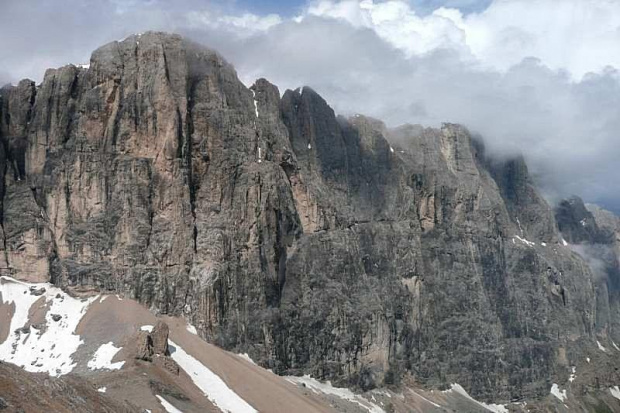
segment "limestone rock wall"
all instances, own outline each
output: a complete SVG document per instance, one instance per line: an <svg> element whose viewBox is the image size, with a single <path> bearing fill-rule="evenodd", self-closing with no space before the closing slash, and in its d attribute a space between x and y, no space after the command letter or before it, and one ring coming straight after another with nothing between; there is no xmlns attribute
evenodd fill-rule
<svg viewBox="0 0 620 413"><path fill-rule="evenodd" d="M88 70L70 65L47 72L41 86L28 81L0 90L0 182L2 221L0 272L22 279L49 280L67 289L113 291L136 299L157 312L185 315L206 338L226 348L247 352L256 360L280 373L306 373L363 389L396 384L408 372L422 385L439 387L458 382L479 399L507 400L548 394L550 377L566 380L582 343L593 340L604 298L586 261L562 244L553 212L536 190L522 159L497 162L486 157L483 146L461 126L448 124L437 130L408 126L392 131L377 120L361 116L340 118L318 94L308 87L281 93L263 78L248 89L239 81L233 68L217 53L171 34L148 33L105 45L93 53Z"/></svg>

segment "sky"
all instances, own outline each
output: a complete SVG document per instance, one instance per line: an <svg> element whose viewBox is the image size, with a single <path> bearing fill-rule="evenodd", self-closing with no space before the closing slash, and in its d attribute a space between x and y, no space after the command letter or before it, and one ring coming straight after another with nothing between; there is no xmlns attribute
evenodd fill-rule
<svg viewBox="0 0 620 413"><path fill-rule="evenodd" d="M0 83L13 82L25 77L40 81L46 68L88 61L91 51L101 45L144 30L162 30L180 33L219 51L237 70L242 81L249 85L256 79L264 76L282 90L308 85L324 96L337 112L346 115L360 113L383 119L390 127L409 122L438 127L443 122L459 122L483 137L490 154L501 158L523 153L534 176L550 203L574 194L620 213L619 169L620 143L620 1L612 0L252 0L73 0L0 0Z"/></svg>

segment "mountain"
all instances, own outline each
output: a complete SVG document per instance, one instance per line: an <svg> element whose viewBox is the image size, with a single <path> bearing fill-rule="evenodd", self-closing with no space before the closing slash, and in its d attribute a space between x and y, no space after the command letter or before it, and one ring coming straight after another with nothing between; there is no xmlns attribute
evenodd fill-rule
<svg viewBox="0 0 620 413"><path fill-rule="evenodd" d="M36 284L49 282L71 296L92 298L101 293L140 303L155 315L186 319L203 339L235 353L246 353L259 365L286 376L308 376L369 394L389 388L396 396L408 388L460 390L483 402L509 404L510 409L536 408L540 411L620 411L619 370L619 275L602 275L573 244L613 242L599 230L614 225L617 245L617 218L576 207L567 201L554 210L539 193L522 158L498 160L486 155L483 143L460 125L446 124L437 130L408 124L394 129L371 117L338 117L325 100L309 87L281 92L264 78L248 88L240 82L233 67L216 52L175 35L150 32L105 45L93 53L88 67L67 66L48 70L40 86L28 80L0 90L0 182L2 234L0 271L9 284L14 279ZM139 322L123 329L137 334ZM4 331L5 343L12 339L13 331ZM414 409L405 403L397 409Z"/></svg>

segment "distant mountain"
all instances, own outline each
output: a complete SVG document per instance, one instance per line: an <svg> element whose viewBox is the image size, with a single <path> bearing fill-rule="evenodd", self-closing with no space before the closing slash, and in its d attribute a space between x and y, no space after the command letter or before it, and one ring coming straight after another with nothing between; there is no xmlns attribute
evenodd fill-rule
<svg viewBox="0 0 620 413"><path fill-rule="evenodd" d="M585 246L605 244L610 252L609 265L619 256L617 216L587 209L576 197L552 209L538 192L522 158L499 160L487 156L483 144L460 125L446 124L439 129L408 125L392 130L378 120L359 115L347 119L336 115L324 99L308 87L283 92L263 78L248 88L240 82L233 67L214 51L174 35L150 32L105 45L93 53L89 65L48 70L40 86L28 80L0 90L0 177L1 213L0 274L34 284L49 282L72 296L114 295L138 302L159 316L184 317L203 339L236 353L246 353L259 365L283 375L329 380L333 385L365 392L362 411L461 411L620 411L620 348L620 278L612 267L600 269ZM106 335L138 339L139 324L106 323ZM181 385L177 408L199 409L195 395ZM151 385L147 405L127 396L128 408L151 408L155 391ZM20 346L14 331L0 329L0 341ZM7 326L22 328L24 319L14 326L15 315L6 309ZM387 396L375 403L381 392L400 399L387 406ZM3 286L1 308L12 306ZM15 362L9 353L0 351L0 360ZM315 383L305 378L305 392ZM68 373L89 376L78 368Z"/></svg>

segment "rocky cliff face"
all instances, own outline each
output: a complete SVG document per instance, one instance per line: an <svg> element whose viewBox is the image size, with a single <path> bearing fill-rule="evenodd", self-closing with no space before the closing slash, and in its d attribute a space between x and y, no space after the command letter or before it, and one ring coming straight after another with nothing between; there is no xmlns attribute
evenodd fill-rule
<svg viewBox="0 0 620 413"><path fill-rule="evenodd" d="M187 316L204 337L226 348L248 351L254 359L280 373L306 373L362 388L396 384L407 373L422 385L440 387L457 381L479 399L509 400L548 394L552 381L566 382L571 366L583 363L600 327L601 300L606 299L587 263L562 242L553 212L535 189L522 158L499 162L486 157L483 147L462 126L446 124L439 130L408 126L393 130L367 117L340 118L318 94L307 87L283 93L263 78L248 89L238 79L233 68L215 52L171 34L147 33L109 44L93 52L89 69L67 66L47 72L41 86L27 80L0 92L2 235L1 273L32 281L48 280L69 290L117 292L136 299L157 312ZM607 321L604 339L620 341L620 327ZM611 368L598 378L602 386L618 379ZM618 307L609 310L609 320L618 315Z"/></svg>

